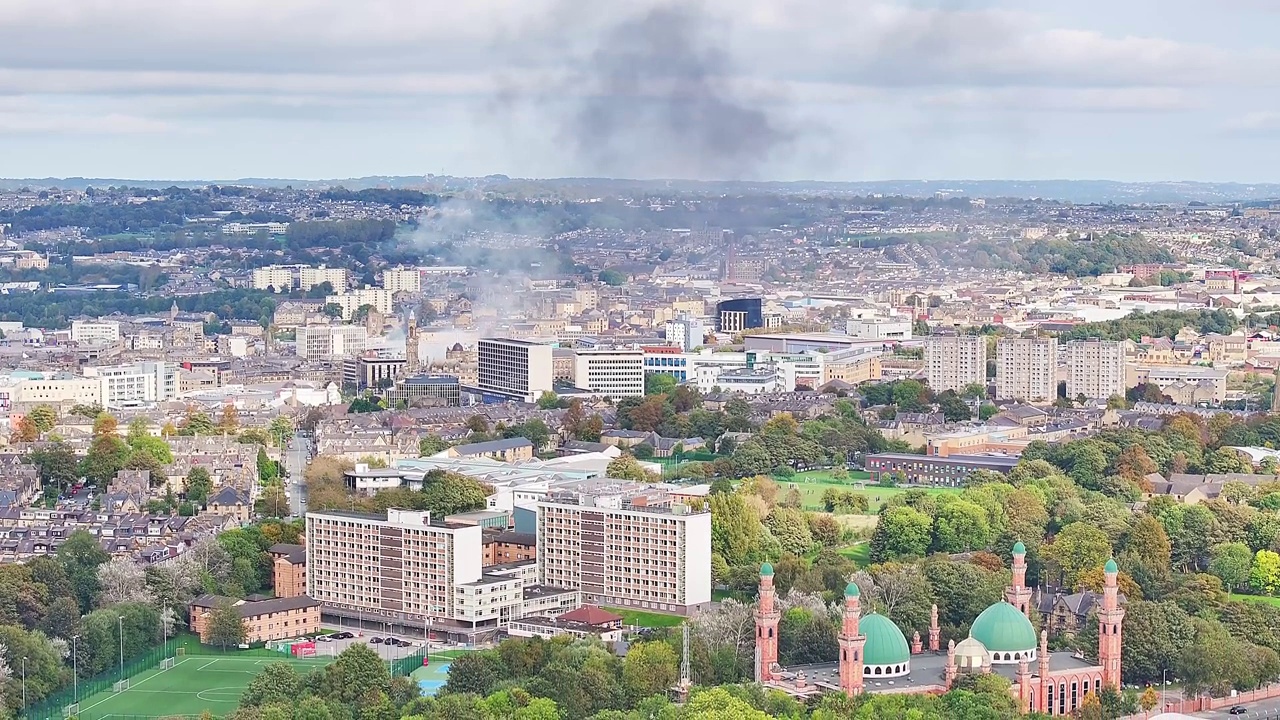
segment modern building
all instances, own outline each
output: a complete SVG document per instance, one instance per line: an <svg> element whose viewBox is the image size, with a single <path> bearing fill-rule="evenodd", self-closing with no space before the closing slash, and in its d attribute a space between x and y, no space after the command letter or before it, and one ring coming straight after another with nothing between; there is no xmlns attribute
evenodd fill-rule
<svg viewBox="0 0 1280 720"><path fill-rule="evenodd" d="M696 376L699 392L710 393L717 390L733 393L758 394L783 392L788 390L785 374L775 365L764 365L753 367L731 368L721 368L710 366L699 368Z"/></svg>
<svg viewBox="0 0 1280 720"><path fill-rule="evenodd" d="M952 336L929 336L925 342L925 367L929 386L936 394L951 390L959 393L972 383L985 386L987 378L987 339L983 336L956 335Z"/></svg>
<svg viewBox="0 0 1280 720"><path fill-rule="evenodd" d="M761 566L755 622L755 678L758 683L801 699L815 698L834 689L850 697L867 693L941 694L954 687L962 676L1001 673L1012 680L1010 690L1021 712L1070 717L1084 705L1089 695L1121 688L1122 622L1125 613L1118 588L1118 565L1111 559L1103 566L1104 588L1098 607L1098 659L1096 665L1071 651L1050 652L1047 631L1037 634L1030 620L1032 591L1026 584L1026 547L1018 541L1012 551L1012 579L1004 598L983 610L971 623L968 637L957 643L953 638L943 648L937 605L932 606L929 626L915 630L910 642L897 624L878 614L862 614L860 587L852 581L846 586L836 659L791 669L779 666L778 635L781 614L774 585L774 570L768 562ZM927 645L920 635L927 632Z"/></svg>
<svg viewBox="0 0 1280 720"><path fill-rule="evenodd" d="M1125 381L1125 351L1123 342L1090 339L1067 342L1067 368L1066 393L1068 397L1075 398L1082 395L1091 399L1107 399L1114 395L1124 395L1126 390Z"/></svg>
<svg viewBox="0 0 1280 720"><path fill-rule="evenodd" d="M591 349L578 349L574 351L574 386L611 398L640 397L644 395L645 381L644 351L640 349L620 349L595 348Z"/></svg>
<svg viewBox="0 0 1280 720"><path fill-rule="evenodd" d="M386 397L389 403L406 402L410 407L433 406L444 406L455 407L460 405L461 389L459 378L449 375L421 374L401 379L386 392Z"/></svg>
<svg viewBox="0 0 1280 720"><path fill-rule="evenodd" d="M422 292L421 273L417 268L397 267L383 270L382 281L383 288L393 295L401 292L415 294Z"/></svg>
<svg viewBox="0 0 1280 720"><path fill-rule="evenodd" d="M325 300L326 304L335 304L342 308L342 318L349 322L361 307L368 305L384 315L391 315L393 307L392 295L387 289L366 287L328 296Z"/></svg>
<svg viewBox="0 0 1280 720"><path fill-rule="evenodd" d="M834 381L840 381L854 385L869 381L877 381L883 378L882 363L883 351L878 348L852 348L828 353L823 358L823 367L822 385Z"/></svg>
<svg viewBox="0 0 1280 720"><path fill-rule="evenodd" d="M384 356L372 351L367 351L356 358L347 357L342 360L344 385L362 391L369 388L382 389L391 387L404 370L406 363L405 358Z"/></svg>
<svg viewBox="0 0 1280 720"><path fill-rule="evenodd" d="M316 286L328 283L336 292L341 293L347 288L350 282L350 272L345 268L331 268L323 266L316 268L305 266L298 268L298 288L305 292Z"/></svg>
<svg viewBox="0 0 1280 720"><path fill-rule="evenodd" d="M1054 401L1057 391L1057 341L1052 338L1004 338L997 342L996 376L996 398L1001 399L1017 399L1032 403Z"/></svg>
<svg viewBox="0 0 1280 720"><path fill-rule="evenodd" d="M987 455L966 455L926 456L903 453L878 453L865 456L865 466L873 482L878 482L883 478L893 477L899 482L924 485L961 486L970 473L979 470L993 471L1007 474L1019 463L1019 458L1015 456Z"/></svg>
<svg viewBox="0 0 1280 720"><path fill-rule="evenodd" d="M171 400L177 397L179 386L179 371L176 365L160 361L152 362L148 361L123 365L86 367L83 371L86 377L100 379L102 383L102 403L104 408L113 409L144 406Z"/></svg>
<svg viewBox="0 0 1280 720"><path fill-rule="evenodd" d="M76 343L87 344L108 345L119 341L121 337L119 322L103 321L81 321L77 320L72 322L71 329L71 340Z"/></svg>
<svg viewBox="0 0 1280 720"><path fill-rule="evenodd" d="M526 402L535 402L543 393L553 390L552 346L527 341L504 338L483 338L478 343L478 367L477 372L478 388L482 394Z"/></svg>
<svg viewBox="0 0 1280 720"><path fill-rule="evenodd" d="M711 601L711 516L706 510L696 511L682 503L672 503L662 491L644 485L612 480L589 480L548 493L537 505L537 558L539 583L582 590L583 602L691 615L708 608Z"/></svg>
<svg viewBox="0 0 1280 720"><path fill-rule="evenodd" d="M286 293L292 290L296 285L297 266L285 266L273 265L254 269L251 275L251 283L254 290L271 290L277 293Z"/></svg>
<svg viewBox="0 0 1280 720"><path fill-rule="evenodd" d="M760 298L742 298L722 301L717 304L716 311L716 331L724 333L737 333L745 330L765 327L762 309L762 302Z"/></svg>
<svg viewBox="0 0 1280 720"><path fill-rule="evenodd" d="M665 327L666 339L686 352L692 351L704 344L707 331L706 326L702 319L682 313L678 318L666 323Z"/></svg>
<svg viewBox="0 0 1280 720"><path fill-rule="evenodd" d="M212 595L201 595L192 601L189 608L189 628L199 636L202 643L210 644L210 620L212 613L225 605L233 606L241 618L246 630L245 642L251 644L299 637L319 632L321 628L320 603L304 595L274 598L266 600L250 601Z"/></svg>
<svg viewBox="0 0 1280 720"><path fill-rule="evenodd" d="M307 360L323 360L330 361L364 352L368 341L368 332L364 326L354 325L310 325L297 327L295 337L296 353L298 357Z"/></svg>
<svg viewBox="0 0 1280 720"><path fill-rule="evenodd" d="M58 375L51 377L25 379L19 381L9 400L24 403L48 403L52 404L65 403L102 406L104 402L104 379L100 377L84 377L65 375Z"/></svg>
<svg viewBox="0 0 1280 720"><path fill-rule="evenodd" d="M851 319L846 322L846 331L850 337L868 340L897 341L912 340L913 323L910 317L872 317L868 318Z"/></svg>

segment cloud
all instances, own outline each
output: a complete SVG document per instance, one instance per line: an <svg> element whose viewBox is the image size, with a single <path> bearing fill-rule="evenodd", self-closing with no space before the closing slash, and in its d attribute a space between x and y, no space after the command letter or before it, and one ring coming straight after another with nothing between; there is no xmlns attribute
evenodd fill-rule
<svg viewBox="0 0 1280 720"><path fill-rule="evenodd" d="M1280 111L1256 111L1229 119L1222 125L1222 130L1228 134L1235 135L1260 135L1280 132Z"/></svg>
<svg viewBox="0 0 1280 720"><path fill-rule="evenodd" d="M1056 88L1016 87L1012 88L969 88L944 91L924 96L921 101L924 105L942 109L1027 112L1125 113L1163 113L1196 109L1202 105L1189 91L1177 88Z"/></svg>
<svg viewBox="0 0 1280 720"><path fill-rule="evenodd" d="M42 112L18 112L0 109L0 135L36 134L45 135L118 135L151 134L171 131L171 127L168 123L138 116L116 113L98 116L54 115Z"/></svg>

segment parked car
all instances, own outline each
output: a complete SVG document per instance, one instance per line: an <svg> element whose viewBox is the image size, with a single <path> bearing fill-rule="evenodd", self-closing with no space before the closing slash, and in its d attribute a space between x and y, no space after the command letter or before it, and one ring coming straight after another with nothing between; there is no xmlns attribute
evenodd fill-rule
<svg viewBox="0 0 1280 720"><path fill-rule="evenodd" d="M370 644L383 644L383 638L376 636L369 639Z"/></svg>
<svg viewBox="0 0 1280 720"><path fill-rule="evenodd" d="M320 635L315 638L316 641L323 642L328 642L332 641L332 637L328 635Z"/></svg>
<svg viewBox="0 0 1280 720"><path fill-rule="evenodd" d="M1242 715L1247 713L1249 711L1243 706L1237 705L1231 707L1228 711L1230 715Z"/></svg>

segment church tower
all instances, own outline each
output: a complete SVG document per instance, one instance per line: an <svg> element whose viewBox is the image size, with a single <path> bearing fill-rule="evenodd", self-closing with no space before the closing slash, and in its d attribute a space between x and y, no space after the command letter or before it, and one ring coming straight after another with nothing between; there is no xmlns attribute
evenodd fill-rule
<svg viewBox="0 0 1280 720"><path fill-rule="evenodd" d="M755 617L756 623L756 657L755 678L756 682L763 683L772 679L773 668L778 662L778 628L781 614L776 605L776 592L773 585L773 567L766 561L760 569L759 596Z"/></svg>
<svg viewBox="0 0 1280 720"><path fill-rule="evenodd" d="M839 670L841 690L848 696L860 695L863 691L864 647L867 639L859 632L860 612L860 591L856 583L850 581L846 588L841 632L839 636L840 658Z"/></svg>
<svg viewBox="0 0 1280 720"><path fill-rule="evenodd" d="M419 342L418 331L415 313L411 310L406 321L406 334L405 338L406 348L406 363L405 372L406 376L412 376L417 374L421 367L419 357Z"/></svg>
<svg viewBox="0 0 1280 720"><path fill-rule="evenodd" d="M1026 586L1026 549L1022 541L1017 541L1012 550L1012 580L1011 585L1005 589L1005 600L1012 605L1030 619L1031 615L1031 604L1032 590Z"/></svg>
<svg viewBox="0 0 1280 720"><path fill-rule="evenodd" d="M1098 612L1099 631L1098 638L1099 646L1098 651L1099 663L1102 668L1102 683L1120 691L1121 682L1122 623L1125 612L1119 605L1117 580L1119 570L1114 559L1109 559L1104 568L1105 584L1101 608Z"/></svg>

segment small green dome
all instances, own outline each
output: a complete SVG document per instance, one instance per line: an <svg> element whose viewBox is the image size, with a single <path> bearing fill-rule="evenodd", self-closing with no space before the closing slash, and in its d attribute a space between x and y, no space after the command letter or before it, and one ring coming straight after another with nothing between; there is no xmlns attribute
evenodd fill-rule
<svg viewBox="0 0 1280 720"><path fill-rule="evenodd" d="M760 571L761 576L770 576L774 575L774 570L772 565L768 562L764 562L761 566Z"/></svg>
<svg viewBox="0 0 1280 720"><path fill-rule="evenodd" d="M873 613L860 618L859 631L867 639L864 648L864 663L868 665L891 665L909 662L911 657L909 646L903 633L890 619L877 613Z"/></svg>
<svg viewBox="0 0 1280 720"><path fill-rule="evenodd" d="M1021 541L1017 541L1013 547L1012 552L1015 555L1026 554L1026 547Z"/></svg>
<svg viewBox="0 0 1280 720"><path fill-rule="evenodd" d="M1037 646L1037 637L1031 622L1016 607L1003 600L985 609L976 619L971 626L970 636L983 644L990 652L1021 652L1035 650Z"/></svg>
<svg viewBox="0 0 1280 720"><path fill-rule="evenodd" d="M1104 572L1109 574L1118 572L1118 568L1117 564L1113 558L1108 560L1104 567Z"/></svg>
<svg viewBox="0 0 1280 720"><path fill-rule="evenodd" d="M860 590L858 586L855 582L851 581L847 584L844 593L846 597L858 597L860 594Z"/></svg>

